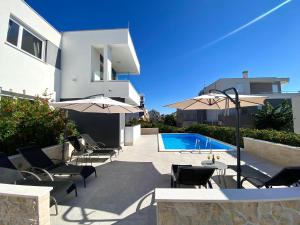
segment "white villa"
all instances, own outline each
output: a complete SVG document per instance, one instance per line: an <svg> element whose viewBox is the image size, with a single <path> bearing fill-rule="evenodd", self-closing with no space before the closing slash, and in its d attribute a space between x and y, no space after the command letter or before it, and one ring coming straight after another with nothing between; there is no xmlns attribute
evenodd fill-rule
<svg viewBox="0 0 300 225"><path fill-rule="evenodd" d="M0 77L0 88L2 95L23 96L29 98L37 95L41 96L46 93L54 100L58 101L85 98L98 95L102 95L136 106L140 106L141 97L129 80L118 80L118 74L135 75L140 75L140 64L128 29L94 30L59 32L35 11L23 0L0 1L0 66L1 70ZM98 132L94 135L95 139L104 141L111 146L118 146L124 143L124 135L125 117L123 113L119 115L97 115ZM95 133L91 124L95 125L93 115L86 115L85 122L77 121L80 128L88 133ZM70 115L75 120L79 119L74 115ZM106 126L113 127L107 132ZM110 120L110 125L104 122ZM86 120L91 121L87 124Z"/></svg>

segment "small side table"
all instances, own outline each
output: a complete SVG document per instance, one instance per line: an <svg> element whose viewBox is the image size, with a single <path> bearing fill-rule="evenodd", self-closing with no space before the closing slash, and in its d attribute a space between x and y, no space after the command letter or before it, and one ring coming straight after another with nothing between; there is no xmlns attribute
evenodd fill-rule
<svg viewBox="0 0 300 225"><path fill-rule="evenodd" d="M216 162L214 163L213 164L211 160L205 160L201 162L201 165L207 167L211 167L216 168L217 172L217 175L224 175L222 176L226 175L226 170L228 166L224 163L218 161L214 161Z"/></svg>

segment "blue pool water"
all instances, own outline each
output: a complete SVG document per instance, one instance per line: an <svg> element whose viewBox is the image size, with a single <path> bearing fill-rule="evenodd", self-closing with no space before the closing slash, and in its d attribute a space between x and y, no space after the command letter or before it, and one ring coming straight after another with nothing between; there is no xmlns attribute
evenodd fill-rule
<svg viewBox="0 0 300 225"><path fill-rule="evenodd" d="M170 133L166 134L161 134L162 140L166 151L167 150L172 150L176 149L185 150L199 149L218 150L224 151L229 150L233 150L232 146L224 144L208 137L198 134L183 133L181 134L173 134Z"/></svg>

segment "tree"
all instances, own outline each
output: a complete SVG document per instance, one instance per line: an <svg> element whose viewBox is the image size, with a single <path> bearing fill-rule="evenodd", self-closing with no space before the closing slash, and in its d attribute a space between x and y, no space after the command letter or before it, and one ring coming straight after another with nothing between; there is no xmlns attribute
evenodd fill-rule
<svg viewBox="0 0 300 225"><path fill-rule="evenodd" d="M168 114L170 115L165 115L164 117L164 121L163 121L165 125L174 126L176 126L176 120L174 115L172 114Z"/></svg>
<svg viewBox="0 0 300 225"><path fill-rule="evenodd" d="M293 131L293 117L292 108L288 101L286 100L280 104L275 107L273 107L268 101L266 105L254 115L255 127L258 129L271 129L278 130Z"/></svg>
<svg viewBox="0 0 300 225"><path fill-rule="evenodd" d="M153 109L148 112L149 116L151 122L156 122L160 121L161 117L160 113L154 109Z"/></svg>

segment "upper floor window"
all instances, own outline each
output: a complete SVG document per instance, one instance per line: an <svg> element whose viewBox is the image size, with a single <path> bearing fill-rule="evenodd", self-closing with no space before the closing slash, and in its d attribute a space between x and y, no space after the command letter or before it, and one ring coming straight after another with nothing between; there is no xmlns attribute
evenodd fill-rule
<svg viewBox="0 0 300 225"><path fill-rule="evenodd" d="M14 45L18 48L42 60L44 60L44 56L45 41L35 35L22 25L11 18L9 21L9 26L7 36L7 42Z"/></svg>
<svg viewBox="0 0 300 225"><path fill-rule="evenodd" d="M117 80L117 73L112 67L112 80Z"/></svg>
<svg viewBox="0 0 300 225"><path fill-rule="evenodd" d="M93 82L98 81L104 80L104 59L102 55L100 54L99 67L99 71L98 69L93 72L92 76L92 80Z"/></svg>
<svg viewBox="0 0 300 225"><path fill-rule="evenodd" d="M18 42L19 30L19 25L12 20L10 18L9 22L9 26L7 36L7 41L12 44L16 46L17 46Z"/></svg>
<svg viewBox="0 0 300 225"><path fill-rule="evenodd" d="M38 38L26 30L24 28L22 38L22 43L21 48L25 51L31 54L40 59L42 59L42 55L43 41Z"/></svg>
<svg viewBox="0 0 300 225"><path fill-rule="evenodd" d="M272 92L275 93L279 93L279 91L278 84L272 84Z"/></svg>

